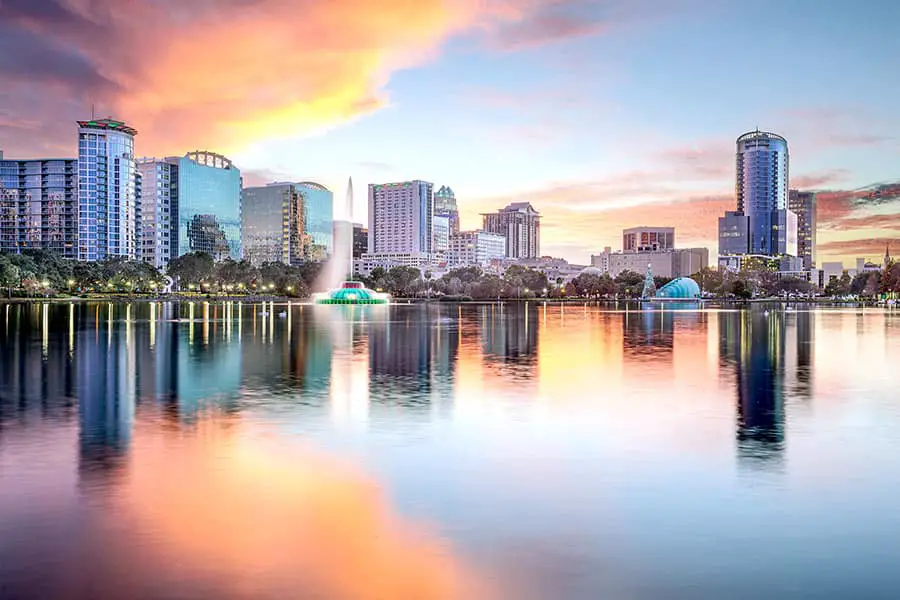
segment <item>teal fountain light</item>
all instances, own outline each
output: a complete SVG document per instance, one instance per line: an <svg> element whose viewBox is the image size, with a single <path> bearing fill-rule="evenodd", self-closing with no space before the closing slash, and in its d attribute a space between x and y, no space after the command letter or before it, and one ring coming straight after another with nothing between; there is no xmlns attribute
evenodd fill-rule
<svg viewBox="0 0 900 600"><path fill-rule="evenodd" d="M329 292L322 294L317 294L314 298L315 304L367 305L377 305L388 304L390 299L389 295L380 293L367 288L361 282L353 281L345 281L340 288L334 289Z"/></svg>

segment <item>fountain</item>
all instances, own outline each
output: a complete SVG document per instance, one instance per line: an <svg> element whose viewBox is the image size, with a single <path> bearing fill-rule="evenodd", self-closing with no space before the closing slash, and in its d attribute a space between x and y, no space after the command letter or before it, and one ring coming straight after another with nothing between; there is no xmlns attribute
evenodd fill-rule
<svg viewBox="0 0 900 600"><path fill-rule="evenodd" d="M316 304L368 304L388 304L390 296L366 288L362 282L353 280L353 211L353 186L351 177L348 182L348 186L344 210L346 221L336 219L334 230L334 251L320 278L318 288L331 291L314 294L313 299Z"/></svg>

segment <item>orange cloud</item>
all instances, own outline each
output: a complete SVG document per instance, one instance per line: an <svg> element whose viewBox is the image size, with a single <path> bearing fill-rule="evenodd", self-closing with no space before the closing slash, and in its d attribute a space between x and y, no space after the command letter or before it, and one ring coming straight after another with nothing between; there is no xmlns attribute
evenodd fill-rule
<svg viewBox="0 0 900 600"><path fill-rule="evenodd" d="M11 73L0 64L0 75L17 85L14 100L21 114L6 129L13 132L37 118L83 117L92 102L104 113L125 119L139 130L141 154L180 153L199 146L229 152L251 141L321 129L373 111L390 102L383 88L392 72L429 61L448 37L473 27L488 36L514 35L534 29L545 34L548 21L556 24L545 41L583 33L566 25L584 2L575 0L331 0L327 2L298 2L294 0L200 0L188 3L180 0L37 0L0 4L0 37L16 36L18 50L30 63ZM39 90L59 85L74 102L65 103L55 94L57 111L44 110L37 117L29 112L31 102L42 95ZM44 133L72 138L70 118L62 129L51 128ZM530 34L530 43L541 42Z"/></svg>

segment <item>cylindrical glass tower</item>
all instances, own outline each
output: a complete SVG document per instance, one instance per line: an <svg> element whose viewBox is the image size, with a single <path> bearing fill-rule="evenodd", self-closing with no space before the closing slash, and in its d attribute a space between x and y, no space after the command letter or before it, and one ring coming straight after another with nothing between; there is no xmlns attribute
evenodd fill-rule
<svg viewBox="0 0 900 600"><path fill-rule="evenodd" d="M787 140L777 134L758 131L744 133L737 139L736 166L736 191L738 210L749 218L749 254L778 255L787 253L778 231L781 227L776 211L783 211L788 209L789 159Z"/></svg>

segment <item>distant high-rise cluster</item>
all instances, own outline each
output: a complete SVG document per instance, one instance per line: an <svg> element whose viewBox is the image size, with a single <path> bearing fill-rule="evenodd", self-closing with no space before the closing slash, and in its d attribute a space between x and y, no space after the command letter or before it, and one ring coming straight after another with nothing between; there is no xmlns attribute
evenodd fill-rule
<svg viewBox="0 0 900 600"><path fill-rule="evenodd" d="M483 229L461 232L458 206L455 194L449 186L441 186L436 193L432 183L416 180L381 184L370 184L369 189L369 227L365 232L368 252L354 254L356 273L367 274L378 267L387 269L396 266L407 266L430 269L470 266L486 267L511 261L536 259L540 257L540 215L528 202L511 204L495 213L483 215Z"/></svg>
<svg viewBox="0 0 900 600"><path fill-rule="evenodd" d="M119 258L144 261L158 268L165 268L171 260L192 252L206 252L218 261L246 257L257 263L274 260L290 263L325 260L332 251L333 200L331 191L314 181L244 189L240 171L226 156L210 151L192 151L182 156L158 158L136 158L137 131L122 121L106 118L77 121L78 158L5 160L0 152L0 252L17 252L28 249L49 249L66 258L95 261ZM244 202L250 202L250 213L245 213ZM249 249L243 246L249 231Z"/></svg>

